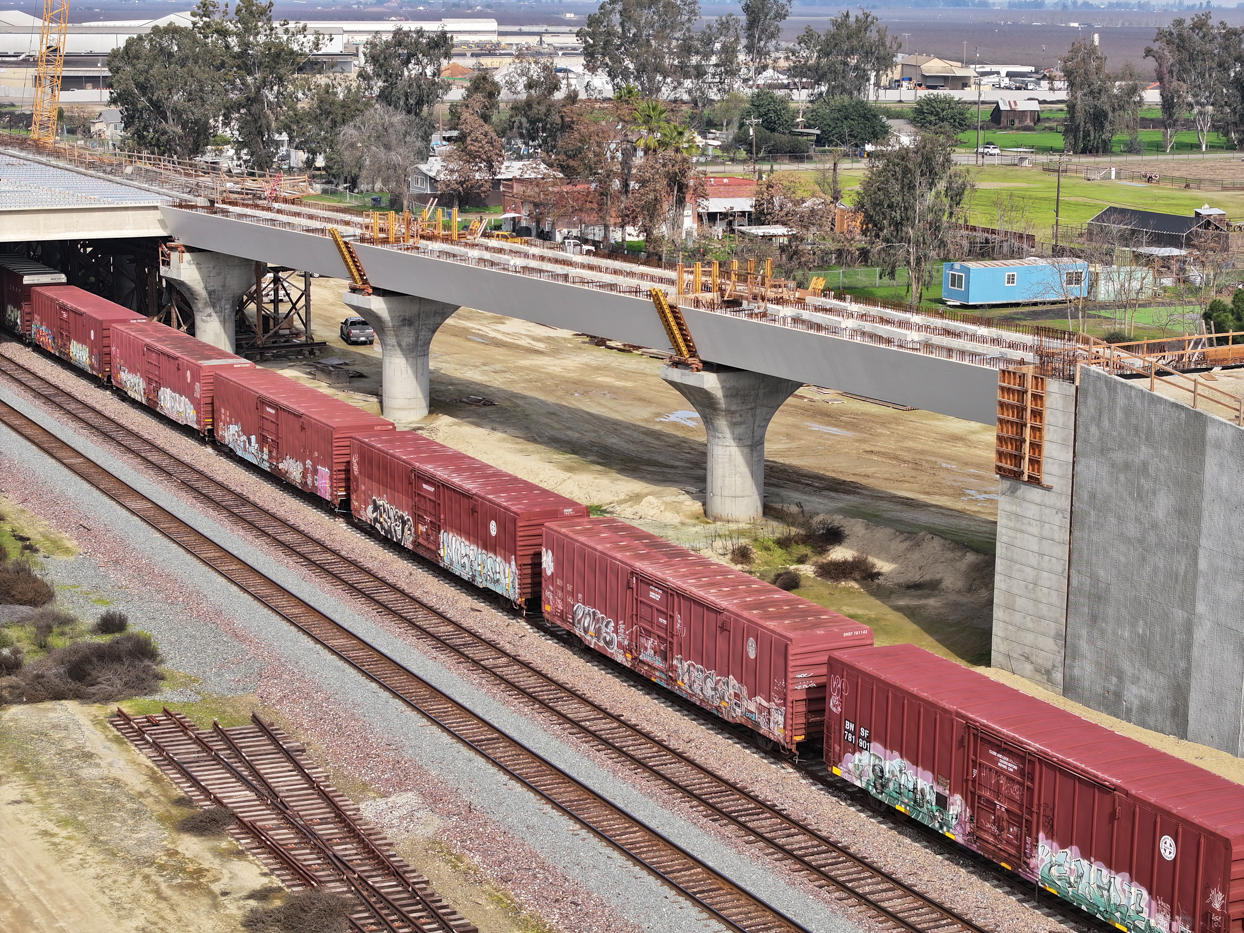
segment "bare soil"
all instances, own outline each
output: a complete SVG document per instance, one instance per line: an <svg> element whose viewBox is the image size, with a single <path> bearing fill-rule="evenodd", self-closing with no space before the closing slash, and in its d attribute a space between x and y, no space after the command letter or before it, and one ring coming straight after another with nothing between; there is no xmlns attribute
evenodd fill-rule
<svg viewBox="0 0 1244 933"><path fill-rule="evenodd" d="M993 473L994 428L920 411L905 411L852 399L830 390L805 386L781 408L767 432L766 524L752 528L708 523L703 512L706 454L704 428L686 401L658 377L662 361L643 354L596 346L582 335L463 308L441 327L432 343L432 413L416 430L515 474L724 560L729 537L777 534L787 516L831 514L853 522L846 546L888 563L888 573L877 584L838 586L809 581L799 594L873 625L881 642L912 642L967 663L988 661L997 483ZM350 313L341 301L344 281L312 279L314 335L330 345L318 358L339 360L358 375L345 390L317 381L308 362L292 359L263 363L371 411L379 413L380 345L347 347L338 339L339 322ZM971 586L948 587L947 580L955 574L972 579Z"/></svg>
<svg viewBox="0 0 1244 933"><path fill-rule="evenodd" d="M0 929L13 933L60 929L112 933L153 933L176 929L223 933L241 930L241 918L253 903L244 897L274 884L274 879L227 836L204 838L174 831L174 824L194 810L177 803L179 795L170 782L106 723L108 709L67 702L15 706L0 714L0 898Z"/></svg>

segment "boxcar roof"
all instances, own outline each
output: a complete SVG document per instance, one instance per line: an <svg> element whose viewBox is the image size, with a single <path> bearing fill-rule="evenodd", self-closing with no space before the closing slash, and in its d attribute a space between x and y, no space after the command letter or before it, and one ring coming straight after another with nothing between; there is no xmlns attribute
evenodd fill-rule
<svg viewBox="0 0 1244 933"><path fill-rule="evenodd" d="M44 294L78 311L106 321L117 321L146 320L145 316L78 287L67 285L50 285L34 287L33 292Z"/></svg>
<svg viewBox="0 0 1244 933"><path fill-rule="evenodd" d="M205 365L216 363L245 363L250 362L243 358L162 324L151 321L119 323L116 329L135 336L178 357Z"/></svg>
<svg viewBox="0 0 1244 933"><path fill-rule="evenodd" d="M256 367L252 369L240 368L225 368L217 372L217 395L221 381L235 383L283 407L335 428L354 427L361 431L390 430L393 423L382 417L365 412L355 406L264 368Z"/></svg>
<svg viewBox="0 0 1244 933"><path fill-rule="evenodd" d="M549 527L582 543L622 558L641 572L720 609L729 611L764 627L791 636L843 636L872 632L865 625L766 583L750 575L697 554L619 519L603 517L551 523Z"/></svg>
<svg viewBox="0 0 1244 933"><path fill-rule="evenodd" d="M1055 760L1067 762L1101 782L1161 806L1244 844L1244 789L1240 785L1007 686L913 645L843 649L833 656L885 682L971 718L988 729Z"/></svg>
<svg viewBox="0 0 1244 933"><path fill-rule="evenodd" d="M360 437L359 442L391 455L407 464L420 467L454 486L488 499L519 514L554 511L560 514L582 514L583 506L575 501L499 469L415 432L401 431Z"/></svg>
<svg viewBox="0 0 1244 933"><path fill-rule="evenodd" d="M33 261L21 256L4 254L0 256L0 268L23 278L41 279L49 284L65 283L66 279L64 274L43 264Z"/></svg>

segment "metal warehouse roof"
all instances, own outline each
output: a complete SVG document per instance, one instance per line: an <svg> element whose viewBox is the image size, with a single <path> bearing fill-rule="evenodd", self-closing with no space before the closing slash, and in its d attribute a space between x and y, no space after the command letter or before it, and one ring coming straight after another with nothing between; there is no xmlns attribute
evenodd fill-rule
<svg viewBox="0 0 1244 933"><path fill-rule="evenodd" d="M1033 111L1040 112L1040 102L1035 100L1001 99L996 103L1000 110L1007 111Z"/></svg>
<svg viewBox="0 0 1244 933"><path fill-rule="evenodd" d="M1181 235L1185 235L1205 223L1205 217L1178 215L1143 210L1109 206L1088 221L1089 224L1129 228L1144 232Z"/></svg>
<svg viewBox="0 0 1244 933"><path fill-rule="evenodd" d="M57 208L160 205L171 200L152 193L92 176L31 161L0 154L0 211L25 210L41 208Z"/></svg>

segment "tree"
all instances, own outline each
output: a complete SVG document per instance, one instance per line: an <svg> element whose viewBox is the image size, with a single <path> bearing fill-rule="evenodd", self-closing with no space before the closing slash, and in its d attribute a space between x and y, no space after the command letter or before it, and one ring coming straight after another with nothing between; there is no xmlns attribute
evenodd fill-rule
<svg viewBox="0 0 1244 933"><path fill-rule="evenodd" d="M1202 315L1208 333L1221 334L1244 331L1244 289L1236 289L1229 301L1217 297L1211 301ZM1244 338L1231 338L1231 342L1244 342Z"/></svg>
<svg viewBox="0 0 1244 933"><path fill-rule="evenodd" d="M364 97L356 82L350 81L340 83L324 80L317 85L311 98L295 112L287 123L291 147L306 151L309 165L314 166L318 157L323 157L325 171L330 177L339 178L345 173L337 141L341 130L372 106Z"/></svg>
<svg viewBox="0 0 1244 933"><path fill-rule="evenodd" d="M695 76L697 66L707 67L707 55L715 51L716 41L705 42L693 31L700 12L697 0L604 0L577 33L583 45L585 67L592 73L603 72L615 89L634 83L643 99L667 99Z"/></svg>
<svg viewBox="0 0 1244 933"><path fill-rule="evenodd" d="M1169 153L1175 142L1175 135L1179 129L1181 118L1186 109L1186 89L1176 74L1175 63L1168 49L1160 45L1156 47L1145 47L1145 57L1153 59L1155 76L1158 82L1163 135L1164 150Z"/></svg>
<svg viewBox="0 0 1244 933"><path fill-rule="evenodd" d="M835 203L820 197L809 198L797 188L796 183L774 174L758 183L754 197L753 224L778 224L796 231L780 249L780 256L789 267L806 268L814 265L814 251L808 244L817 242L832 232Z"/></svg>
<svg viewBox="0 0 1244 933"><path fill-rule="evenodd" d="M589 183L594 199L590 206L600 215L605 228L605 243L612 243L612 230L618 206L630 189L629 181L634 147L629 132L632 116L627 103L618 102L600 107L588 102L579 102L565 111L566 128L559 139L554 165L567 179Z"/></svg>
<svg viewBox="0 0 1244 933"><path fill-rule="evenodd" d="M1222 97L1219 108L1222 131L1230 139L1233 146L1239 149L1244 138L1244 27L1229 27L1220 22L1220 47L1219 62L1223 80Z"/></svg>
<svg viewBox="0 0 1244 933"><path fill-rule="evenodd" d="M1173 84L1171 93L1191 115L1201 148L1205 151L1214 116L1215 105L1220 97L1223 80L1220 38L1216 33L1211 12L1205 11L1187 21L1178 17L1167 27L1156 29L1155 46L1146 49L1146 55L1155 58L1155 66L1160 54L1167 69L1168 82Z"/></svg>
<svg viewBox="0 0 1244 933"><path fill-rule="evenodd" d="M649 249L672 235L680 233L681 219L688 202L696 203L707 194L703 176L696 173L689 156L675 149L651 151L639 164L634 173L634 187L626 206L627 221L637 226L648 244Z"/></svg>
<svg viewBox="0 0 1244 933"><path fill-rule="evenodd" d="M492 124L497 114L502 90L501 84L487 72L479 72L473 76L469 83L462 100L451 103L449 107L449 119L451 128L457 129L462 115L468 109L486 123Z"/></svg>
<svg viewBox="0 0 1244 933"><path fill-rule="evenodd" d="M866 92L892 66L899 41L889 37L887 28L882 26L874 15L863 10L853 19L849 10L830 20L830 27L823 33L818 33L810 26L799 36L792 51L791 75L798 81L800 87L808 87L814 97L864 96Z"/></svg>
<svg viewBox="0 0 1244 933"><path fill-rule="evenodd" d="M790 134L795 127L796 117L789 99L767 89L759 89L752 94L742 118L745 121L755 118L760 120L760 126L771 133Z"/></svg>
<svg viewBox="0 0 1244 933"><path fill-rule="evenodd" d="M924 286L928 284L932 264L946 254L951 245L955 224L959 221L970 183L966 170L955 168L954 159L955 137L939 133L920 133L911 146L895 147L873 153L868 171L857 192L856 206L863 213L863 231L880 256L883 270L893 279L899 266L909 270L909 304L914 310L919 304Z"/></svg>
<svg viewBox="0 0 1244 933"><path fill-rule="evenodd" d="M132 37L108 55L108 68L113 80L109 102L119 110L130 141L142 150L188 159L200 155L207 147L224 110L224 91L221 73L213 65L211 53L198 33L184 26L154 26L149 33Z"/></svg>
<svg viewBox="0 0 1244 933"><path fill-rule="evenodd" d="M689 35L683 51L683 63L686 73L682 84L683 96L691 106L692 122L703 127L705 111L714 103L738 89L741 77L740 51L742 43L740 23L735 15L729 14L711 21L700 31Z"/></svg>
<svg viewBox="0 0 1244 933"><path fill-rule="evenodd" d="M972 127L974 119L968 104L950 94L935 93L922 96L913 107L912 122L917 127L927 130L937 130L942 129L958 134Z"/></svg>
<svg viewBox="0 0 1244 933"><path fill-rule="evenodd" d="M509 130L524 142L541 152L556 150L558 136L562 131L562 109L578 100L578 91L571 90L558 97L563 91L562 79L553 60L520 57L506 78L506 90L513 94L521 93L525 95L513 104L510 111Z"/></svg>
<svg viewBox="0 0 1244 933"><path fill-rule="evenodd" d="M808 122L819 130L818 141L823 146L844 147L857 146L881 142L890 135L890 127L877 107L858 97L822 98L814 103L808 113Z"/></svg>
<svg viewBox="0 0 1244 933"><path fill-rule="evenodd" d="M421 29L409 30L399 26L388 38L374 37L364 46L364 67L358 72L358 79L365 92L379 103L415 119L430 134L432 125L431 116L433 109L445 94L448 85L440 76L441 68L452 58L453 36L442 30L428 33Z"/></svg>
<svg viewBox="0 0 1244 933"><path fill-rule="evenodd" d="M1113 80L1106 70L1106 58L1090 40L1079 40L1073 44L1063 62L1063 71L1067 86L1066 121L1063 128L1064 148L1070 152L1089 154L1109 152L1115 129L1116 106Z"/></svg>
<svg viewBox="0 0 1244 933"><path fill-rule="evenodd" d="M222 79L226 95L225 119L230 122L236 139L251 165L258 170L268 170L274 162L277 146L275 137L285 129L303 98L310 93L310 80L304 72L321 43L318 35L309 35L305 24L294 26L287 21L274 22L272 16L273 3L256 0L238 0L230 17L228 4L222 7L214 0L202 0L192 13L193 28L201 36Z"/></svg>
<svg viewBox="0 0 1244 933"><path fill-rule="evenodd" d="M391 210L405 210L412 169L427 156L430 138L423 132L422 121L384 104L378 104L343 127L338 140L344 171L357 178L361 187L389 192Z"/></svg>
<svg viewBox="0 0 1244 933"><path fill-rule="evenodd" d="M473 200L484 200L492 189L493 180L500 168L503 159L501 142L494 130L475 113L469 110L461 116L459 123L460 137L444 159L445 170L440 180L439 189L455 198L455 206Z"/></svg>
<svg viewBox="0 0 1244 933"><path fill-rule="evenodd" d="M744 52L750 65L750 80L754 86L758 74L764 71L779 43L782 23L790 16L791 0L742 0L742 10L744 18L743 37Z"/></svg>

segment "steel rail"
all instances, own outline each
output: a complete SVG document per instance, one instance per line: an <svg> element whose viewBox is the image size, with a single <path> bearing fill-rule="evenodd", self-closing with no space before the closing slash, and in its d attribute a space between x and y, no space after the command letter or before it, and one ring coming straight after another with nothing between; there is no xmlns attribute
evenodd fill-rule
<svg viewBox="0 0 1244 933"><path fill-rule="evenodd" d="M303 632L360 673L491 762L606 843L693 901L698 907L736 933L807 933L805 928L578 781L536 753L406 669L364 639L346 629L163 508L6 403L0 402L0 422L46 452L68 469Z"/></svg>
<svg viewBox="0 0 1244 933"><path fill-rule="evenodd" d="M732 826L752 848L815 885L853 899L886 925L912 933L985 933L982 928L893 877L862 856L823 835L530 666L499 650L480 636L401 591L399 587L285 523L226 486L206 476L115 422L87 403L70 396L31 373L37 383L29 388L66 410L88 428L106 419L108 430L103 433L118 449L133 455L180 482L214 512L243 523L276 544L303 567L330 576L338 587L403 625L410 626L432 646L492 676L504 689L544 710L591 747L616 760L622 760L683 797L715 824ZM6 356L0 356L0 371L10 376L10 366L29 372Z"/></svg>

